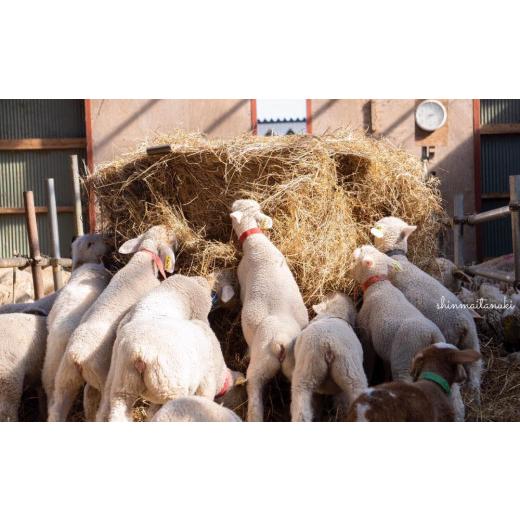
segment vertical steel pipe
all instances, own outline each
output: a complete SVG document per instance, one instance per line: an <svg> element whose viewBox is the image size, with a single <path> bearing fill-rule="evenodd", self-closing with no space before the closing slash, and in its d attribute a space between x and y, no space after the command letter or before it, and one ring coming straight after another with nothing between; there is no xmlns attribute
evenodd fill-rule
<svg viewBox="0 0 520 520"><path fill-rule="evenodd" d="M71 172L73 184L74 198L74 213L75 235L80 236L84 234L82 215L81 193L80 188L80 181L78 161L78 155L71 155L70 158Z"/></svg>
<svg viewBox="0 0 520 520"><path fill-rule="evenodd" d="M454 223L453 227L454 233L454 263L459 267L463 267L464 263L463 238L463 223L462 221L464 217L464 195L460 193L454 196Z"/></svg>
<svg viewBox="0 0 520 520"><path fill-rule="evenodd" d="M63 285L62 273L61 266L56 262L60 257L60 245L59 238L58 217L56 199L54 181L52 178L47 178L47 185L48 207L48 215L49 229L51 240L51 261L53 276L54 287L57 292Z"/></svg>
<svg viewBox="0 0 520 520"><path fill-rule="evenodd" d="M33 279L34 293L35 300L41 299L44 295L43 279L40 264L41 256L39 243L37 226L33 192L31 191L23 191L26 223L28 236L32 275Z"/></svg>
<svg viewBox="0 0 520 520"><path fill-rule="evenodd" d="M514 259L515 286L520 283L520 212L519 214L520 206L520 175L509 176L510 186L510 204L509 206L511 214L512 232L512 239Z"/></svg>

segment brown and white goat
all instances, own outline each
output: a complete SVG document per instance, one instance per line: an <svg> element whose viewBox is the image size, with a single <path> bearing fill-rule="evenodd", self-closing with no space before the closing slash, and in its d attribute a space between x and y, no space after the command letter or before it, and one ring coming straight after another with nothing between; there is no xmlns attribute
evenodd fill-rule
<svg viewBox="0 0 520 520"><path fill-rule="evenodd" d="M364 391L353 403L347 417L347 421L360 422L387 422L392 421L421 422L454 421L455 413L450 395L452 384L464 382L466 374L463 364L472 363L480 359L481 354L473 350L459 350L455 346L445 343L436 343L417 352L412 363L411 374L413 378L413 383L399 381L382 384Z"/></svg>

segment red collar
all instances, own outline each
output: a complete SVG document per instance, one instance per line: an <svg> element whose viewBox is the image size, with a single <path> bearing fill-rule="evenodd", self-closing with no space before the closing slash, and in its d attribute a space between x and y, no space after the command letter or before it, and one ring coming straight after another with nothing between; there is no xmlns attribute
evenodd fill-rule
<svg viewBox="0 0 520 520"><path fill-rule="evenodd" d="M381 281L388 280L388 276L384 275L376 275L369 277L361 286L363 293L371 286L376 283Z"/></svg>
<svg viewBox="0 0 520 520"><path fill-rule="evenodd" d="M232 384L232 375L230 371L228 369L226 378L224 383L218 394L214 397L217 398L224 396L227 393L229 389Z"/></svg>
<svg viewBox="0 0 520 520"><path fill-rule="evenodd" d="M264 232L258 227L254 228L252 228L243 232L240 236L239 238L239 242L242 247L243 243L248 236L259 233L261 234Z"/></svg>
<svg viewBox="0 0 520 520"><path fill-rule="evenodd" d="M159 271L164 279L167 279L166 274L165 272L163 263L161 259L157 254L152 251L145 248L142 248L138 250L144 252L145 252L151 255L152 258Z"/></svg>

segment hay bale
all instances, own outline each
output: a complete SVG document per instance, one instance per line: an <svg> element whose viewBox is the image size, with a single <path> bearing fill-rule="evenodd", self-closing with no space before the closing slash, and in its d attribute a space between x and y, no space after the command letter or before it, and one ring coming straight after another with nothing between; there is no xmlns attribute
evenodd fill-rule
<svg viewBox="0 0 520 520"><path fill-rule="evenodd" d="M419 226L410 243L412 260L424 266L436 252L436 236L443 214L437 180L423 181L420 161L387 141L374 139L362 133L346 130L323 136L240 137L230 140L208 140L203 135L180 132L160 137L118 160L101 166L86 180L87 188L96 192L105 231L113 233L116 244L143 231L152 224L166 223L177 233L181 246L178 258L178 271L187 274L206 274L217 267L235 267L239 259L233 238L229 215L231 203L237 198L254 197L275 222L269 237L285 256L297 280L307 305L315 304L330 290L352 291L354 283L349 273L354 247L370 241L369 232L371 224L383 216L394 215ZM146 145L170 143L174 151L160 158L145 155Z"/></svg>

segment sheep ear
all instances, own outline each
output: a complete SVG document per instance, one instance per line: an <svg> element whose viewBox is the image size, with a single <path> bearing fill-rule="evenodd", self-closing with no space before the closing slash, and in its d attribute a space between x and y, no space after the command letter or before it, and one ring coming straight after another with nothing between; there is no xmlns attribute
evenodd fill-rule
<svg viewBox="0 0 520 520"><path fill-rule="evenodd" d="M317 314L321 314L320 313L325 310L325 305L322 301L322 303L316 304L312 306L313 311Z"/></svg>
<svg viewBox="0 0 520 520"><path fill-rule="evenodd" d="M376 226L374 227L372 227L370 231L372 235L378 238L383 238L384 236L384 232L380 227Z"/></svg>
<svg viewBox="0 0 520 520"><path fill-rule="evenodd" d="M230 285L224 285L221 292L220 299L223 303L227 303L228 302L234 297L235 293L235 292L234 288Z"/></svg>
<svg viewBox="0 0 520 520"><path fill-rule="evenodd" d="M474 350L465 349L467 350L454 350L450 354L450 358L451 362L459 364L473 363L481 358L481 354Z"/></svg>
<svg viewBox="0 0 520 520"><path fill-rule="evenodd" d="M457 366L456 373L454 381L456 383L463 383L466 381L467 377L467 373L463 365L459 364Z"/></svg>
<svg viewBox="0 0 520 520"><path fill-rule="evenodd" d="M121 245L118 251L122 254L132 254L137 252L139 247L142 240L142 235L141 235L136 238L128 240Z"/></svg>
<svg viewBox="0 0 520 520"><path fill-rule="evenodd" d="M243 215L242 211L237 210L237 211L231 213L230 216L232 220L238 224L241 222Z"/></svg>
<svg viewBox="0 0 520 520"><path fill-rule="evenodd" d="M165 271L169 273L173 273L175 265L175 255L172 249L168 245L161 244L158 249L159 255L163 263Z"/></svg>
<svg viewBox="0 0 520 520"><path fill-rule="evenodd" d="M408 238L417 228L417 226L407 226L403 228L402 233L402 234L404 238Z"/></svg>
<svg viewBox="0 0 520 520"><path fill-rule="evenodd" d="M273 222L271 218L266 215L262 213L260 213L258 220L259 227L263 229L271 229L273 225Z"/></svg>
<svg viewBox="0 0 520 520"><path fill-rule="evenodd" d="M414 381L416 381L420 375L424 361L424 356L422 352L419 352L413 359L411 368L410 373Z"/></svg>

